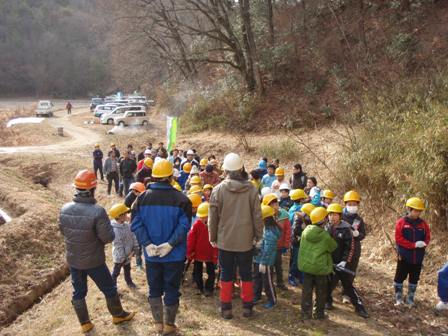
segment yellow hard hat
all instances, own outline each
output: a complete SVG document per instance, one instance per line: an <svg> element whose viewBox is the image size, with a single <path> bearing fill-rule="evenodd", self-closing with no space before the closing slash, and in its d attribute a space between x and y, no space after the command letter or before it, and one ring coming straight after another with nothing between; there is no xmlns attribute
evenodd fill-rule
<svg viewBox="0 0 448 336"><path fill-rule="evenodd" d="M209 211L209 203L207 202L203 202L198 206L197 213L197 217L202 218L208 217Z"/></svg>
<svg viewBox="0 0 448 336"><path fill-rule="evenodd" d="M164 159L160 159L153 165L152 176L152 177L157 178L164 178L169 177L173 175L173 167L171 163L168 160Z"/></svg>
<svg viewBox="0 0 448 336"><path fill-rule="evenodd" d="M206 189L212 190L214 188L213 185L209 184L205 184L207 185L204 185L203 190L208 190Z"/></svg>
<svg viewBox="0 0 448 336"><path fill-rule="evenodd" d="M278 167L275 171L275 176L283 176L285 175L285 171L284 168L279 167L279 169Z"/></svg>
<svg viewBox="0 0 448 336"><path fill-rule="evenodd" d="M316 207L313 204L309 203L307 203L302 206L300 211L308 215L309 217L311 213Z"/></svg>
<svg viewBox="0 0 448 336"><path fill-rule="evenodd" d="M95 144L95 146L93 147L98 148L101 146L98 144L99 143Z"/></svg>
<svg viewBox="0 0 448 336"><path fill-rule="evenodd" d="M188 197L192 203L192 207L195 208L196 208L200 205L202 201L202 197L200 195L196 194L189 194Z"/></svg>
<svg viewBox="0 0 448 336"><path fill-rule="evenodd" d="M144 164L147 168L152 169L153 165L153 160L151 158L147 158L144 160Z"/></svg>
<svg viewBox="0 0 448 336"><path fill-rule="evenodd" d="M183 165L182 169L184 172L189 173L191 172L192 167L191 163L187 162Z"/></svg>
<svg viewBox="0 0 448 336"><path fill-rule="evenodd" d="M271 207L267 205L261 205L262 219L264 219L268 217L271 217L275 215L275 210Z"/></svg>
<svg viewBox="0 0 448 336"><path fill-rule="evenodd" d="M197 185L194 185L189 189L188 194L191 194L202 193L203 190L202 190L201 186Z"/></svg>
<svg viewBox="0 0 448 336"><path fill-rule="evenodd" d="M198 185L202 183L202 181L200 177L196 175L194 176L190 179L190 185Z"/></svg>
<svg viewBox="0 0 448 336"><path fill-rule="evenodd" d="M307 198L307 196L303 189L295 189L290 192L290 196L291 200L296 201L294 200L305 199Z"/></svg>
<svg viewBox="0 0 448 336"><path fill-rule="evenodd" d="M115 146L115 143L111 143L110 145L111 147Z"/></svg>
<svg viewBox="0 0 448 336"><path fill-rule="evenodd" d="M358 192L351 190L353 191L349 191L344 194L344 202L354 201L356 202L360 202L361 200L361 198Z"/></svg>
<svg viewBox="0 0 448 336"><path fill-rule="evenodd" d="M123 203L117 203L110 208L109 212L109 216L115 219L124 214L128 212L129 212L130 209Z"/></svg>
<svg viewBox="0 0 448 336"><path fill-rule="evenodd" d="M204 158L200 160L200 166L204 166L208 164L208 160L205 158Z"/></svg>
<svg viewBox="0 0 448 336"><path fill-rule="evenodd" d="M327 210L323 207L317 207L311 212L310 217L312 224L317 224L321 222L326 218L328 214Z"/></svg>
<svg viewBox="0 0 448 336"><path fill-rule="evenodd" d="M322 193L321 194L321 198L323 198L334 199L336 195L331 190L327 189L325 191L324 189Z"/></svg>
<svg viewBox="0 0 448 336"><path fill-rule="evenodd" d="M337 213L342 214L343 210L343 208L340 204L336 203L333 203L329 205L327 209L328 213Z"/></svg>
<svg viewBox="0 0 448 336"><path fill-rule="evenodd" d="M269 193L271 194L268 194L263 197L262 204L265 205L269 205L273 200L278 201L277 195L273 193Z"/></svg>
<svg viewBox="0 0 448 336"><path fill-rule="evenodd" d="M423 200L417 197L413 197L409 199L408 199L405 206L416 210L424 211L425 209L425 205Z"/></svg>

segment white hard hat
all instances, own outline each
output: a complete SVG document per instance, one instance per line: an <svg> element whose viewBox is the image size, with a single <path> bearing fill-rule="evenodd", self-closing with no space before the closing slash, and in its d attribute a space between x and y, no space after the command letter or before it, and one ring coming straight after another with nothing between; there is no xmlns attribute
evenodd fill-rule
<svg viewBox="0 0 448 336"><path fill-rule="evenodd" d="M189 149L186 154L189 155L195 155L194 151L190 149Z"/></svg>
<svg viewBox="0 0 448 336"><path fill-rule="evenodd" d="M228 153L230 154L227 154L224 160L223 167L224 170L229 171L237 171L242 169L243 167L243 162L241 158L238 154L232 153Z"/></svg>
<svg viewBox="0 0 448 336"><path fill-rule="evenodd" d="M151 155L151 150L149 149L147 149L144 151L144 155Z"/></svg>
<svg viewBox="0 0 448 336"><path fill-rule="evenodd" d="M269 187L263 187L261 190L261 196L263 197L268 194L272 193L272 189Z"/></svg>
<svg viewBox="0 0 448 336"><path fill-rule="evenodd" d="M280 192L282 190L287 190L289 191L291 189L289 185L286 183L281 183L279 188Z"/></svg>

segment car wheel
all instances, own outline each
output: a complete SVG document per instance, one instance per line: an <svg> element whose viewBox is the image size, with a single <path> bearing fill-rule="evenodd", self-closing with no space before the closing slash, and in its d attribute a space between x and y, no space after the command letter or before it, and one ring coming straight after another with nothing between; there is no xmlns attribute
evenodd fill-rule
<svg viewBox="0 0 448 336"><path fill-rule="evenodd" d="M121 120L118 124L118 126L123 127L125 126L125 123L122 121Z"/></svg>
<svg viewBox="0 0 448 336"><path fill-rule="evenodd" d="M142 126L146 127L147 125L148 127L148 123L146 120L142 122Z"/></svg>
<svg viewBox="0 0 448 336"><path fill-rule="evenodd" d="M107 124L112 125L113 125L114 122L113 119L108 119L107 122Z"/></svg>

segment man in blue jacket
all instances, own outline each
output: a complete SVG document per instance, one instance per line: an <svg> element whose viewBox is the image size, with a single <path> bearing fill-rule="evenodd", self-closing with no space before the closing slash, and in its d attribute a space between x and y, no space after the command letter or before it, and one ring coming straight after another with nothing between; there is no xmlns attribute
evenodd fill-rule
<svg viewBox="0 0 448 336"><path fill-rule="evenodd" d="M149 303L157 332L163 332L163 335L172 335L176 333L175 319L178 311L180 294L179 290L186 256L186 238L191 225L192 205L189 199L170 185L173 172L172 164L165 158L154 163L152 174L155 183L149 185L147 191L138 197L133 215L131 229L135 234L140 245L144 246L144 252L149 290Z"/></svg>
<svg viewBox="0 0 448 336"><path fill-rule="evenodd" d="M98 177L97 173L99 169L101 180L104 180L103 169L103 153L100 148L100 146L99 144L95 144L95 148L93 152L93 166L96 177L98 178Z"/></svg>

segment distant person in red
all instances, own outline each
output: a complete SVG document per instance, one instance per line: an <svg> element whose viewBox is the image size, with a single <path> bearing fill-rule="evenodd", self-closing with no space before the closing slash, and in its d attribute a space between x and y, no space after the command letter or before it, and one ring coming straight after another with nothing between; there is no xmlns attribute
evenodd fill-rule
<svg viewBox="0 0 448 336"><path fill-rule="evenodd" d="M69 100L66 105L67 114L70 115L71 113L72 107L72 105Z"/></svg>

